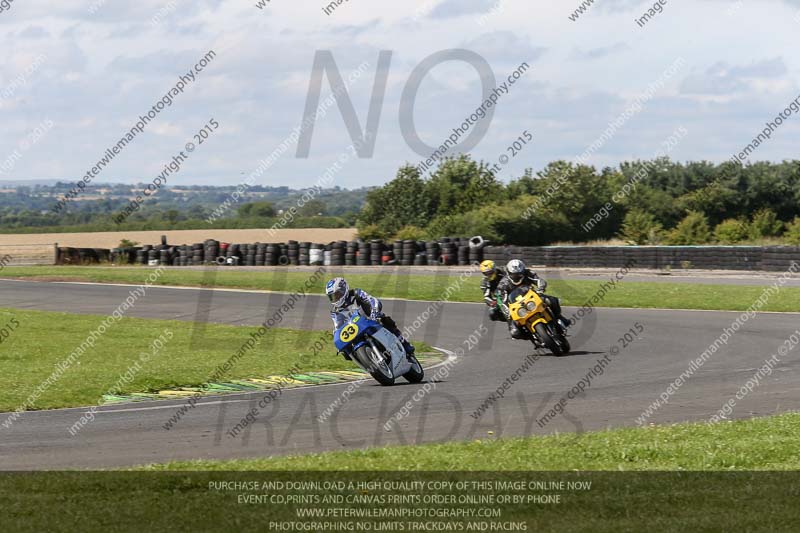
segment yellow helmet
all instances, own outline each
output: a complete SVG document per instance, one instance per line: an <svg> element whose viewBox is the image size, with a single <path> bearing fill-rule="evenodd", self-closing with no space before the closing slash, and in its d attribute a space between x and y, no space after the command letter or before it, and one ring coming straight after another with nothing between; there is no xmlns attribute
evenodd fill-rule
<svg viewBox="0 0 800 533"><path fill-rule="evenodd" d="M483 275L491 280L495 279L497 275L496 267L495 266L495 262L491 260L484 260L480 265L480 270Z"/></svg>

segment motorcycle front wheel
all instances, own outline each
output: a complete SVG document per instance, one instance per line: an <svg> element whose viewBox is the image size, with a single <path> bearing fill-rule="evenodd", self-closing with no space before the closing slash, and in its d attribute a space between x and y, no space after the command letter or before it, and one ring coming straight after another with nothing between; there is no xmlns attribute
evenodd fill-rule
<svg viewBox="0 0 800 533"><path fill-rule="evenodd" d="M356 355L364 367L372 377L382 385L389 386L394 384L395 379L389 366L386 362L381 352L375 346L365 345L360 348L356 351Z"/></svg>
<svg viewBox="0 0 800 533"><path fill-rule="evenodd" d="M550 333L545 324L540 322L535 325L534 328L535 332L542 344L556 356L560 356L564 354L562 347Z"/></svg>

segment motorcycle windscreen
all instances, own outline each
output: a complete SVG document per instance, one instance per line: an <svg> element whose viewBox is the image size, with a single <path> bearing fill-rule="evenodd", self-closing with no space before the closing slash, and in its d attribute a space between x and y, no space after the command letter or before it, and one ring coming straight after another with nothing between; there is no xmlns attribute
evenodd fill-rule
<svg viewBox="0 0 800 533"><path fill-rule="evenodd" d="M529 285L522 285L517 287L509 293L509 303L513 303L524 298L531 289Z"/></svg>

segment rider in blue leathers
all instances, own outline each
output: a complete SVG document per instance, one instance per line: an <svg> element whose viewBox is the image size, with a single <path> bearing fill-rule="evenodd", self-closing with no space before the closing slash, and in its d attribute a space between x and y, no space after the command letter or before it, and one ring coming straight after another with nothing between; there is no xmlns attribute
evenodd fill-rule
<svg viewBox="0 0 800 533"><path fill-rule="evenodd" d="M372 320L376 321L396 336L402 343L407 355L414 355L415 347L404 338L393 319L382 312L382 304L380 300L357 288L351 290L345 278L333 278L326 284L326 293L331 303L331 315L334 325L334 331L347 323L351 310L356 307L360 308L364 314Z"/></svg>

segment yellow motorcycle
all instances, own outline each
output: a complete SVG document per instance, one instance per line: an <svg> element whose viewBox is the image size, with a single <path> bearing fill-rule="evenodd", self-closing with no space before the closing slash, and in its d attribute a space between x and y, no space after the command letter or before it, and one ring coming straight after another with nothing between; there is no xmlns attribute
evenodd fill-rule
<svg viewBox="0 0 800 533"><path fill-rule="evenodd" d="M508 307L510 317L521 329L529 334L531 340L537 348L544 347L551 351L554 355L559 356L569 353L571 347L565 336L565 331L554 317L552 312L546 303L539 294L529 286L522 285L517 287L509 294Z"/></svg>

